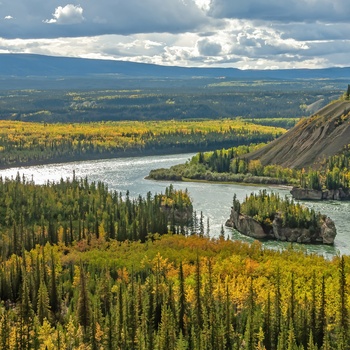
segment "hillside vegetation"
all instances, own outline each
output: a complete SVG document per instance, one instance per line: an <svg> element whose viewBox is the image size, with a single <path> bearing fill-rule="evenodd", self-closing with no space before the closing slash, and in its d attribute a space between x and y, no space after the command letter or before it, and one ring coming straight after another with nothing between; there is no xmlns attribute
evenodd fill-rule
<svg viewBox="0 0 350 350"><path fill-rule="evenodd" d="M186 163L173 166L169 169L154 169L150 172L149 177L158 180L164 179L171 180L196 180L251 183L262 184L281 184L297 186L309 190L315 190L310 192L311 197L309 199L350 199L350 154L349 145L343 148L339 154L324 159L315 165L316 168L298 169L285 168L280 165L271 164L263 166L260 160L249 160L246 155L265 147L266 144L251 145L245 146L240 146L212 152L201 152L195 155ZM298 197L302 197L304 192L301 192ZM304 199L308 199L307 195Z"/></svg>
<svg viewBox="0 0 350 350"><path fill-rule="evenodd" d="M306 189L320 191L311 195L310 199L349 199L350 173L350 101L345 95L341 99L330 104L311 117L303 119L294 127L278 138L266 145L254 145L218 150L211 152L200 152L185 164L177 165L168 169L156 169L151 171L149 177L156 179L172 179L181 180L188 179L197 180L276 184L286 184L299 186ZM297 195L301 198L305 194L301 193ZM310 195L306 193L305 200Z"/></svg>
<svg viewBox="0 0 350 350"><path fill-rule="evenodd" d="M341 152L350 142L350 101L339 100L323 108L311 117L301 120L297 125L282 136L259 150L247 155L247 159L259 159L263 165L272 164L280 165L284 167L295 168L307 168L322 160Z"/></svg>

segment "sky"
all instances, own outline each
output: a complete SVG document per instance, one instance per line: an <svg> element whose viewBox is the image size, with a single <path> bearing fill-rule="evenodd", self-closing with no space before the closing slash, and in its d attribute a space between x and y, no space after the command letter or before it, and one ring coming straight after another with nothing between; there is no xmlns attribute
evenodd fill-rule
<svg viewBox="0 0 350 350"><path fill-rule="evenodd" d="M348 0L147 0L42 0L0 0L0 53L30 53L47 55L121 60L173 66L198 67L231 67L243 69L266 69L319 68L341 66L350 66L350 6Z"/></svg>

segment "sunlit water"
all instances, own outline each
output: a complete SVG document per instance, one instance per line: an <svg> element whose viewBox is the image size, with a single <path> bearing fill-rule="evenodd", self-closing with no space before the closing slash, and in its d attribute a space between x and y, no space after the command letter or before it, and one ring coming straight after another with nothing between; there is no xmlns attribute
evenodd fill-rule
<svg viewBox="0 0 350 350"><path fill-rule="evenodd" d="M131 196L136 197L140 195L145 196L150 190L152 194L163 192L170 182L166 181L154 181L145 179L151 169L163 167L167 168L176 164L182 163L189 159L193 154L141 157L88 161L15 168L0 171L1 177L15 177L18 173L28 179L33 179L38 184L42 184L48 181L55 181L72 177L74 170L77 177L86 177L91 181L102 181L108 184L109 190L115 190L124 194L129 190ZM206 222L209 217L210 236L219 236L221 227L229 217L233 195L236 194L239 200L243 200L247 194L258 191L264 187L250 186L243 186L235 184L219 184L192 182L173 182L174 188L183 189L187 188L193 200L194 208L198 214L202 211ZM349 237L350 217L349 213L350 202L335 202L304 202L304 204L331 217L335 222L337 229L337 235L334 246L312 245L300 245L294 244L294 247L329 256L337 254L350 254L350 241ZM225 234L233 238L248 241L253 240L225 227ZM276 249L286 247L288 243L273 241L262 242L267 247ZM282 195L290 195L287 189L271 187L267 190L278 192Z"/></svg>

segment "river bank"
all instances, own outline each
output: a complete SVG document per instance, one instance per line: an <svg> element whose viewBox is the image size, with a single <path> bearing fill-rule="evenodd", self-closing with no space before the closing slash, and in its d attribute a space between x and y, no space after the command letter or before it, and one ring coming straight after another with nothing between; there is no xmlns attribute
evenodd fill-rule
<svg viewBox="0 0 350 350"><path fill-rule="evenodd" d="M77 162L108 160L138 157L163 156L171 155L175 155L188 154L189 151L198 152L201 148L192 147L191 149L185 148L153 149L145 150L124 150L126 151L110 154L112 153L101 153L97 154L93 153L85 154L81 154L73 156L65 156L48 159L43 159L39 160L35 159L27 161L14 162L8 165L0 164L0 170L23 167L40 166L44 165L61 164ZM208 150L212 150L210 147Z"/></svg>
<svg viewBox="0 0 350 350"><path fill-rule="evenodd" d="M106 159L65 163L12 168L0 170L0 177L15 178L18 173L28 179L32 179L37 184L44 184L48 181L60 182L61 178L72 178L74 172L76 177L83 178L87 177L89 181L101 181L108 185L109 190L119 192L124 195L128 192L131 197L136 198L140 195L146 196L148 192L155 193L164 193L166 187L173 183L175 189L188 190L193 202L193 207L197 214L203 213L205 224L209 219L209 236L214 237L219 237L222 226L226 221L232 205L232 199L235 193L239 200L244 200L246 196L264 189L270 192L277 192L283 197L289 194L289 189L284 186L275 186L223 183L163 181L145 180L151 169L159 167L167 168L185 162L195 154L193 153L160 156L154 156ZM337 228L337 236L333 246L319 245L311 245L295 246L294 249L302 249L312 253L324 255L330 258L338 254L350 254L350 243L348 239L348 229L350 225L350 202L337 202L333 201L325 202L302 202L303 205L326 214L334 220ZM238 231L224 227L225 237L240 241L253 242L253 238L242 235ZM278 241L266 241L262 243L266 248L283 250L289 248L291 243Z"/></svg>

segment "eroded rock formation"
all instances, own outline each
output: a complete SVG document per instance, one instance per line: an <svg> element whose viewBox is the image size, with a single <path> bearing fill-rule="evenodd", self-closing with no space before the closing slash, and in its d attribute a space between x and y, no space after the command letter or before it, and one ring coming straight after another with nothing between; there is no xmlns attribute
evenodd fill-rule
<svg viewBox="0 0 350 350"><path fill-rule="evenodd" d="M252 217L243 214L236 211L232 207L230 217L226 222L226 226L236 229L243 234L258 239L273 239L282 241L313 244L318 243L332 245L336 236L336 229L333 220L325 216L321 216L321 221L317 227L312 229L284 227L281 215L277 212L271 226L268 227L263 225Z"/></svg>
<svg viewBox="0 0 350 350"><path fill-rule="evenodd" d="M301 200L350 200L350 193L347 192L340 188L341 189L331 190L315 190L303 188L295 187L294 186L290 192L292 195L294 199Z"/></svg>

